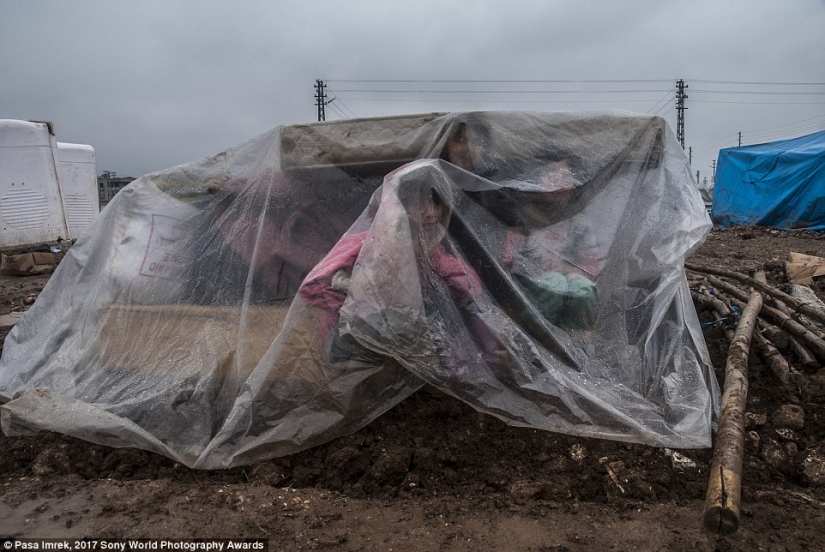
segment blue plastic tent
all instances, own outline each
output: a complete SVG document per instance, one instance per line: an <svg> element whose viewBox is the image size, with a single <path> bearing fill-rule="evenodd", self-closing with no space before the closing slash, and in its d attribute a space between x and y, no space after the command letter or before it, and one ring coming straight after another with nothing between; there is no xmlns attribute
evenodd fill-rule
<svg viewBox="0 0 825 552"><path fill-rule="evenodd" d="M746 225L755 225L789 229L825 230L825 131L791 139L750 146L722 149L719 154L711 216L715 225L723 228Z"/></svg>

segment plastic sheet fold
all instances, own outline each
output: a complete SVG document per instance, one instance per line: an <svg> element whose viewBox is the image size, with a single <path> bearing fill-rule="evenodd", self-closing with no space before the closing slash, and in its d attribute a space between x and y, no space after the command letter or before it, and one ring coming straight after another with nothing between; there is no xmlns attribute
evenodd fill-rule
<svg viewBox="0 0 825 552"><path fill-rule="evenodd" d="M8 335L0 364L0 411L5 434L51 429L104 445L142 447L198 469L226 468L290 454L356 431L428 383L509 424L571 434L678 448L709 447L720 395L687 286L682 264L710 230L710 222L683 151L662 118L621 112L577 113L482 112L415 115L280 127L210 158L142 177L120 192L68 253L38 299Z"/></svg>

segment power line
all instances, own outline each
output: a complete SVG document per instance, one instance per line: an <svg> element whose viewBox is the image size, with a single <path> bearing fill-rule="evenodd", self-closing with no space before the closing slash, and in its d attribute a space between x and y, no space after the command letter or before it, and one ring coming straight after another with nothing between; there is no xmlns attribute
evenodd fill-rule
<svg viewBox="0 0 825 552"><path fill-rule="evenodd" d="M659 114L658 113L655 115L663 118L668 115L676 109L676 105L671 105L667 110Z"/></svg>
<svg viewBox="0 0 825 552"><path fill-rule="evenodd" d="M413 79L337 79L326 82L366 83L520 83L622 83L660 83L671 82L670 80L664 79L609 80L605 79L591 80L506 80L502 79L498 80L473 80L451 79L433 80L427 79L423 80Z"/></svg>
<svg viewBox="0 0 825 552"><path fill-rule="evenodd" d="M338 116L344 119L350 118L341 110L341 109L334 104L330 102L329 106Z"/></svg>
<svg viewBox="0 0 825 552"><path fill-rule="evenodd" d="M330 105L330 107L335 107L337 112L344 118L355 118L357 117L344 103L338 96L332 95L327 105ZM333 102L337 102L337 106L333 105Z"/></svg>
<svg viewBox="0 0 825 552"><path fill-rule="evenodd" d="M818 124L825 124L825 114L814 117L791 123L787 123L780 125L772 127L768 127L757 129L751 129L744 132L758 132L768 130L772 130L779 129L783 127L795 126L802 123L806 123L820 119L823 120Z"/></svg>
<svg viewBox="0 0 825 552"><path fill-rule="evenodd" d="M744 132L744 136L750 144L761 143L769 141L773 141L789 137L796 137L802 135L825 130L825 123L821 123L820 125L803 127L792 129L787 129L777 132L765 132L761 133L757 132Z"/></svg>
<svg viewBox="0 0 825 552"><path fill-rule="evenodd" d="M343 101L336 97L336 98L341 106L345 111L349 113L352 118L357 118L357 116Z"/></svg>
<svg viewBox="0 0 825 552"><path fill-rule="evenodd" d="M446 99L406 98L368 98L350 97L346 101L381 102L423 103L425 102L430 103L434 102L438 103L442 103L446 101L457 101L461 103L547 103L600 103L604 104L621 103L645 103L651 101L648 99L637 99L617 100L611 99L593 100L571 99L567 100L559 99L535 100L525 99L521 100L487 99L475 100L463 98L459 99Z"/></svg>
<svg viewBox="0 0 825 552"><path fill-rule="evenodd" d="M792 82L770 81L734 81L714 80L692 79L685 79L695 83L720 84L753 85L796 86L825 86L825 82Z"/></svg>
<svg viewBox="0 0 825 552"><path fill-rule="evenodd" d="M392 94L407 93L416 94L420 93L431 94L435 93L452 94L558 94L599 93L630 93L649 92L654 93L667 92L671 92L673 89L656 89L616 90L397 90L375 89L335 89L336 93L347 92L365 92L383 94Z"/></svg>
<svg viewBox="0 0 825 552"><path fill-rule="evenodd" d="M744 81L701 79L680 79L675 86L668 88L654 86L674 81L662 79L375 79L336 79L327 82L332 84L329 90L333 101L338 104L336 112L345 116L354 114L344 102L395 103L438 103L444 105L526 105L597 104L603 105L652 103L646 111L662 118L677 110L677 136L684 147L684 115L686 95L678 86L681 81L687 89L687 82L702 86L691 90L691 102L702 104L789 106L825 105L825 101L805 101L805 97L816 98L825 94L825 90L805 90L800 87L824 87L825 82L771 81ZM731 146L736 144L738 136L734 134L699 146L692 146L692 157L699 157L703 151L712 151L715 145ZM819 127L818 117L784 125L786 132L798 132ZM749 141L760 136L760 130L743 131L743 138ZM657 99L645 97L651 94L665 94ZM771 101L759 101L759 96L770 97ZM766 135L771 133L776 129L764 129ZM794 88L790 90L783 90L778 87ZM667 100L675 97L676 103Z"/></svg>
<svg viewBox="0 0 825 552"><path fill-rule="evenodd" d="M712 90L694 89L693 92L698 92L708 94L723 94L746 95L825 95L825 90L821 91L789 92L791 91L743 91L721 90Z"/></svg>
<svg viewBox="0 0 825 552"><path fill-rule="evenodd" d="M675 90L675 86L667 91L668 92L647 111L648 114L660 103L663 105L653 114L658 114L658 112L665 108L669 105L666 101Z"/></svg>
<svg viewBox="0 0 825 552"><path fill-rule="evenodd" d="M736 101L712 100L704 100L694 99L693 101L697 103L731 104L750 105L825 105L825 101L819 102L758 102Z"/></svg>
<svg viewBox="0 0 825 552"><path fill-rule="evenodd" d="M770 127L742 131L745 139L752 143L757 143L761 141L773 141L797 136L803 134L825 130L825 115L817 116ZM693 145L694 157L700 157L723 147L734 147L739 134L731 134L715 140L697 145Z"/></svg>

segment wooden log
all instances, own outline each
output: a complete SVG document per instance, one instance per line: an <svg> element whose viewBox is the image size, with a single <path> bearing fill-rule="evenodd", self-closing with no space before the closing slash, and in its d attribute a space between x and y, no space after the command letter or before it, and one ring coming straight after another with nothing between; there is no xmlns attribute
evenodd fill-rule
<svg viewBox="0 0 825 552"><path fill-rule="evenodd" d="M771 343L757 330L753 334L753 341L757 350L763 358L768 366L787 389L790 380L789 375L789 366L787 362L775 346Z"/></svg>
<svg viewBox="0 0 825 552"><path fill-rule="evenodd" d="M686 263L685 267L690 270L711 274L737 280L751 286L768 295L784 302L790 306L797 312L805 315L824 324L825 324L825 313L786 293L776 288L740 273L726 270L702 266Z"/></svg>
<svg viewBox="0 0 825 552"><path fill-rule="evenodd" d="M777 378L786 390L802 397L807 397L807 381L801 373L793 369L777 347L786 348L790 341L789 335L763 320L758 320L757 330L753 334L753 338L756 349L770 370ZM723 317L730 316L730 312L721 299L697 292L692 295L696 304ZM733 330L726 326L723 330L729 342L733 340L734 336ZM736 300L739 307L743 309L747 306ZM778 342L784 343L781 347Z"/></svg>
<svg viewBox="0 0 825 552"><path fill-rule="evenodd" d="M692 297L697 304L708 310L712 311L717 315L721 317L726 317L730 316L730 309L720 300L711 296L700 293L692 293Z"/></svg>
<svg viewBox="0 0 825 552"><path fill-rule="evenodd" d="M708 277L708 283L721 290L743 303L747 303L748 299L748 294L734 285L712 276Z"/></svg>
<svg viewBox="0 0 825 552"><path fill-rule="evenodd" d="M722 409L717 433L706 496L703 520L706 530L720 534L730 534L738 530L740 515L741 481L744 446L744 424L745 406L748 390L748 359L751 339L758 315L762 305L762 295L755 291L750 294L748 303L741 317L733 340L730 346L726 365Z"/></svg>
<svg viewBox="0 0 825 552"><path fill-rule="evenodd" d="M775 346L757 330L753 335L753 340L757 350L770 370L782 385L785 390L799 396L805 401L808 396L808 387L806 378L789 364L787 360Z"/></svg>
<svg viewBox="0 0 825 552"><path fill-rule="evenodd" d="M787 333L781 330L774 325L770 324L763 320L758 320L758 326L764 336L776 346L781 349L786 349L789 345L789 337ZM745 306L747 299L747 294L732 285L712 277L711 278L712 282L707 282L733 296L737 306L741 309ZM729 304L730 299L726 298Z"/></svg>
<svg viewBox="0 0 825 552"><path fill-rule="evenodd" d="M786 390L807 398L807 382L804 377L790 366L785 358L757 331L754 335L757 344L757 348L762 355L766 363L782 384ZM754 279L759 282L763 283L767 282L766 277L764 272L760 271L754 274ZM813 358L809 351L792 337L788 340L791 345L795 344L802 349ZM779 310L785 312L782 303L772 298Z"/></svg>
<svg viewBox="0 0 825 552"><path fill-rule="evenodd" d="M706 296L711 297L723 303L727 309L730 309L730 300L725 295L720 293L716 290L707 288L706 286L702 286L699 288L699 292Z"/></svg>
<svg viewBox="0 0 825 552"><path fill-rule="evenodd" d="M786 331L798 338L803 342L820 361L825 361L825 342L812 332L795 320L779 310L766 306L762 308L761 316L768 319L781 329ZM734 286L716 278L710 277L709 282L734 297L742 301L743 292Z"/></svg>
<svg viewBox="0 0 825 552"><path fill-rule="evenodd" d="M815 368L821 366L809 349L797 339L791 335L788 340L787 346L798 360L807 368ZM774 299L771 303L773 307L791 317L790 309L783 303ZM813 327L809 324L805 324L802 320L797 320L814 334L821 338L821 334L817 328Z"/></svg>
<svg viewBox="0 0 825 552"><path fill-rule="evenodd" d="M760 319L758 323L758 327L761 333L778 348L784 350L788 348L790 343L790 337L787 332L782 331L774 325L767 322L767 321Z"/></svg>
<svg viewBox="0 0 825 552"><path fill-rule="evenodd" d="M780 311L767 307L763 307L763 313L766 317L770 317L779 328L787 331L795 337L800 339L820 361L825 361L825 342L801 324L786 315Z"/></svg>
<svg viewBox="0 0 825 552"><path fill-rule="evenodd" d="M790 318L776 320L786 330L800 334L799 339L791 333L787 333L778 327L762 320L759 321L759 327L763 330L763 334L773 343L777 346L789 350L799 359L801 363L807 367L819 367L821 364L811 350L802 343L806 330L800 325L795 325ZM808 339L812 340L812 347L820 347L815 341L820 339L812 334L808 334ZM767 316L771 317L771 311L769 307L763 306L763 313ZM744 303L734 299L740 308L744 308ZM775 317L781 315L774 313ZM820 351L821 354L825 353L825 351Z"/></svg>
<svg viewBox="0 0 825 552"><path fill-rule="evenodd" d="M822 340L822 326L809 318L796 313L786 304L781 301L771 297L770 300L766 302L769 307L774 308L784 313L789 317L794 317L794 319Z"/></svg>
<svg viewBox="0 0 825 552"><path fill-rule="evenodd" d="M794 337L789 337L789 347L794 356L797 358L802 365L809 369L813 369L821 367L822 365L815 357L811 351L802 343Z"/></svg>
<svg viewBox="0 0 825 552"><path fill-rule="evenodd" d="M812 308L825 313L825 302L821 301L816 293L811 287L793 284L787 292ZM800 313L799 320L812 328L813 332L825 339L825 325Z"/></svg>
<svg viewBox="0 0 825 552"><path fill-rule="evenodd" d="M786 345L789 341L788 335L774 326L758 319L758 327L753 333L753 339L757 351L763 359L765 363L787 391L804 395L807 389L807 383L802 375L792 368L773 342L769 336L773 336L783 340ZM692 295L697 304L723 318L731 316L731 312L722 299L697 292ZM724 326L723 331L730 343L734 340L734 331L728 326ZM764 335L762 331L763 328L767 329L768 336Z"/></svg>
<svg viewBox="0 0 825 552"><path fill-rule="evenodd" d="M785 357L777 348L776 342L784 341L789 344L794 338L769 323L759 320L757 325L757 329L752 336L757 351L765 363L787 391L792 392L804 399L808 398L808 388L807 379L802 374L792 367ZM744 309L747 305L735 300L739 307ZM819 364L814 358L814 362Z"/></svg>
<svg viewBox="0 0 825 552"><path fill-rule="evenodd" d="M767 285L767 281L765 272L761 270L759 271L755 271L753 277L754 281L758 282L760 284Z"/></svg>
<svg viewBox="0 0 825 552"><path fill-rule="evenodd" d="M721 301L716 298L701 293L695 292L691 294L695 304L706 310L710 311L720 319L725 318L729 319L731 315L730 309ZM733 331L730 325L725 324L722 328L728 341L731 341L733 337Z"/></svg>

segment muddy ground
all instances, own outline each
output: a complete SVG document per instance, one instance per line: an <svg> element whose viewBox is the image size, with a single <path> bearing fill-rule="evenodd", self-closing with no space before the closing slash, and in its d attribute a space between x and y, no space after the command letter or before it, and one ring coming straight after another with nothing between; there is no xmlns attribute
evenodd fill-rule
<svg viewBox="0 0 825 552"><path fill-rule="evenodd" d="M750 356L750 386L740 528L732 535L718 536L703 529L702 516L712 450L671 451L510 427L428 387L357 433L302 453L243 468L205 472L188 469L160 456L134 449L112 449L49 433L13 438L0 435L0 536L131 537L260 537L269 539L270 549L407 550L533 550L537 551L630 550L704 551L709 550L825 550L825 482L815 468L821 465L825 432L825 372L819 367L807 367L788 353L789 362L809 381L805 395L785 391L755 351ZM825 257L825 235L746 228L729 231L714 230L689 262L744 272L765 268L771 284L784 283L783 262L790 251ZM26 299L41 290L49 276L1 277L0 282L0 315L27 308ZM728 344L720 327L710 327L705 335L717 375L722 378ZM694 290L703 283L689 273ZM824 298L822 283L811 286ZM710 313L699 313L705 322L714 318Z"/></svg>

